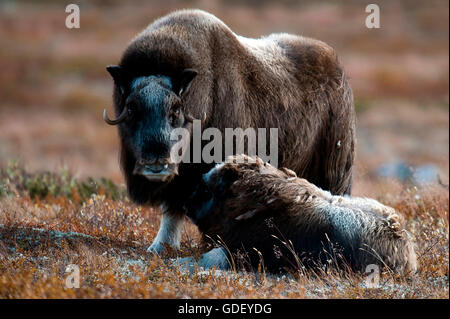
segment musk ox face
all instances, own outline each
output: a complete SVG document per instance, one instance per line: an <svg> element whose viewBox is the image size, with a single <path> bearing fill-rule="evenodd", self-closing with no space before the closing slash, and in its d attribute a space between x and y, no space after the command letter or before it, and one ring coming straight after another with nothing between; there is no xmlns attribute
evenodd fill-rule
<svg viewBox="0 0 450 319"><path fill-rule="evenodd" d="M131 174L141 176L152 182L165 182L173 178L178 172L178 164L172 160L170 155L172 147L179 141L170 138L173 130L182 127L190 128L189 123L193 120L186 112L183 102L183 98L189 88L190 83L196 75L196 71L189 69L184 70L178 78L171 77L164 75L153 75L132 77L119 66L108 68L122 97L122 102L120 114L116 120L110 120L104 111L104 120L109 124L118 126L122 144L127 150L128 161L132 161Z"/></svg>
<svg viewBox="0 0 450 319"><path fill-rule="evenodd" d="M136 160L133 174L138 174L143 176L150 180L164 180L176 173L176 165L170 161L170 152L171 148L175 142L170 139L171 131L175 128L181 127L184 123L184 117L182 113L182 104L180 99L172 90L171 80L167 77L163 76L149 76L134 79L131 83L131 92L126 99L125 106L128 113L126 119L119 128L121 132L121 136Z"/></svg>

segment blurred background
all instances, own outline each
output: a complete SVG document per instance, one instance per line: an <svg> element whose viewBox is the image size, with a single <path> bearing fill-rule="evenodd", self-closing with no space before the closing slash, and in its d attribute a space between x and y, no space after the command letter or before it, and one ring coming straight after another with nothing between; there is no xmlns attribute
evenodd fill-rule
<svg viewBox="0 0 450 319"><path fill-rule="evenodd" d="M116 128L106 125L102 119L102 112L105 107L112 111L112 81L104 68L109 64L116 64L130 40L156 18L180 8L199 8L210 12L225 22L234 32L249 37L257 37L275 32L286 32L321 39L337 50L353 88L358 119L358 141L353 194L377 197L412 187L421 187L429 183L448 187L449 171L449 14L448 1L376 1L381 10L381 29L367 29L365 25L367 1L284 1L274 2L253 0L213 1L98 1L76 1L81 10L81 29L69 29L65 28L65 7L73 1L0 1L0 168L6 167L9 160L18 160L30 171L69 169L78 178L105 176L122 185L123 181L118 164L118 144Z"/></svg>

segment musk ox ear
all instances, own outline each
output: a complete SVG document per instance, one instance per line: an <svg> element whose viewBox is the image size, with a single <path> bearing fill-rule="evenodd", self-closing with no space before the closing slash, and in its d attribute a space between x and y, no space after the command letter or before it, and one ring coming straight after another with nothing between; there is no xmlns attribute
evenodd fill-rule
<svg viewBox="0 0 450 319"><path fill-rule="evenodd" d="M189 89L191 83L198 73L196 70L192 69L184 69L181 74L179 82L178 95L180 96L187 93Z"/></svg>
<svg viewBox="0 0 450 319"><path fill-rule="evenodd" d="M123 94L125 90L125 86L127 79L127 74L125 70L120 66L116 65L110 65L105 68L109 72L113 79L115 84L120 88L122 94Z"/></svg>

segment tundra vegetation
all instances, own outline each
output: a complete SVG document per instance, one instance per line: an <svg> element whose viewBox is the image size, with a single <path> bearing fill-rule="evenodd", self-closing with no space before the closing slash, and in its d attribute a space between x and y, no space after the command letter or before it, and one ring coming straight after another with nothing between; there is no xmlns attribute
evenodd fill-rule
<svg viewBox="0 0 450 319"><path fill-rule="evenodd" d="M160 215L152 209L133 205L125 196L125 189L107 180L95 180L79 181L65 171L57 173L29 174L19 166L12 164L6 169L2 169L0 175L0 298L71 298L75 297L118 298L362 298L448 298L448 267L449 263L448 240L448 191L441 186L420 189L414 188L406 189L393 196L383 196L379 198L382 202L393 207L405 217L407 225L417 243L418 271L415 275L401 275L385 270L381 274L378 288L368 288L365 274L318 268L313 270L298 269L282 274L272 275L259 266L248 272L236 271L203 271L197 268L191 274L168 263L166 258L197 256L204 252L199 244L200 236L195 226L187 222L182 233L181 251L168 251L164 256L156 256L146 253L146 248L156 234ZM65 288L66 267L72 263L80 267L80 288Z"/></svg>

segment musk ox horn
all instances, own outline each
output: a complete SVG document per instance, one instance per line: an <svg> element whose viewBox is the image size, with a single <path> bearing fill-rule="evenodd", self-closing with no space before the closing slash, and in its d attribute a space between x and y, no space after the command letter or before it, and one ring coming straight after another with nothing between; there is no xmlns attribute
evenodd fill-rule
<svg viewBox="0 0 450 319"><path fill-rule="evenodd" d="M121 113L118 118L113 120L109 119L108 114L107 116L107 111L105 108L103 114L103 118L106 123L110 125L116 125L124 121L127 115L128 111L127 107L124 107L123 111Z"/></svg>

